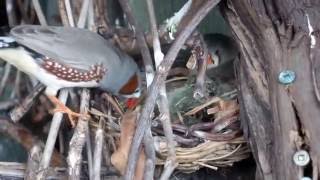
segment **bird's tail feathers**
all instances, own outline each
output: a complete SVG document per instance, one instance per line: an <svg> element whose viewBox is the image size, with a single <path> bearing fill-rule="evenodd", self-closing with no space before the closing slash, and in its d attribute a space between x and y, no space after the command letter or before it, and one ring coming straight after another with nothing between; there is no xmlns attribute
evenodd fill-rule
<svg viewBox="0 0 320 180"><path fill-rule="evenodd" d="M17 42L12 37L6 36L0 36L0 49L7 48L17 47Z"/></svg>

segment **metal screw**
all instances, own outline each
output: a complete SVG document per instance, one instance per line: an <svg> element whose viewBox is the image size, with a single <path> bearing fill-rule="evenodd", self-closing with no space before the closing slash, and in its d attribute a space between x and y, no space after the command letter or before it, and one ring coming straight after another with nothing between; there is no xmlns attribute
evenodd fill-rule
<svg viewBox="0 0 320 180"><path fill-rule="evenodd" d="M301 180L313 180L309 177L302 177Z"/></svg>
<svg viewBox="0 0 320 180"><path fill-rule="evenodd" d="M298 166L306 166L310 161L310 157L307 151L303 150L300 150L296 152L293 157L294 163Z"/></svg>
<svg viewBox="0 0 320 180"><path fill-rule="evenodd" d="M291 84L295 79L296 78L295 73L294 71L289 70L285 70L281 72L280 73L278 79L280 83L284 84L285 85Z"/></svg>

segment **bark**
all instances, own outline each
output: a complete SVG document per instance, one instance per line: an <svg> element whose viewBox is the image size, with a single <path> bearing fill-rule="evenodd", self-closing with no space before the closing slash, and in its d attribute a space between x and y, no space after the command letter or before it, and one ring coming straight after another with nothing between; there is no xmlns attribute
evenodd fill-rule
<svg viewBox="0 0 320 180"><path fill-rule="evenodd" d="M245 134L252 149L257 165L256 179L299 179L304 176L318 180L320 149L320 133L319 129L320 125L319 96L318 89L319 75L319 46L320 4L315 0L283 0L279 1L273 0L228 0L223 4L222 8L237 40L241 51L241 56L237 68L239 84L241 108L241 119ZM304 168L296 165L293 160L294 153L301 149L308 151L311 158L310 164ZM297 79L290 85L284 85L278 82L278 73L287 69L294 71Z"/></svg>

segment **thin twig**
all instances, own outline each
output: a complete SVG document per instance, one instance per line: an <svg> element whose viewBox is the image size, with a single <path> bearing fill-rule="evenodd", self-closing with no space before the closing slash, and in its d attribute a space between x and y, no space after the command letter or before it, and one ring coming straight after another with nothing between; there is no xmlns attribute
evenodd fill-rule
<svg viewBox="0 0 320 180"><path fill-rule="evenodd" d="M29 110L33 104L37 96L41 94L45 87L43 84L39 83L36 85L30 94L17 106L10 112L10 117L13 122L18 122Z"/></svg>
<svg viewBox="0 0 320 180"><path fill-rule="evenodd" d="M196 81L193 97L196 99L198 99L202 98L206 96L206 91L205 82L207 66L208 52L208 50L205 42L201 34L199 33L197 33L194 44L195 43L193 52L197 60L198 68L197 76Z"/></svg>
<svg viewBox="0 0 320 180"><path fill-rule="evenodd" d="M177 31L178 32L177 28L180 23L182 19L186 14L190 8L192 3L192 0L188 0L178 12L174 13L174 16L166 20L165 24L161 25L159 30L161 38L165 33L167 33L168 31L170 40L174 40L174 35Z"/></svg>
<svg viewBox="0 0 320 180"><path fill-rule="evenodd" d="M86 141L87 157L88 164L89 176L91 180L93 177L93 159L91 140L90 127L88 127L86 133Z"/></svg>
<svg viewBox="0 0 320 180"><path fill-rule="evenodd" d="M8 19L8 23L10 27L13 27L18 24L16 12L14 6L15 8L14 4L15 0L6 0L5 5L6 3L6 11Z"/></svg>
<svg viewBox="0 0 320 180"><path fill-rule="evenodd" d="M1 179L27 179L34 180L29 178L26 178L27 169L27 165L23 163L11 162L0 162L0 169ZM48 179L65 179L66 175L66 173L65 168L57 167L59 168L52 168L52 170L49 175Z"/></svg>
<svg viewBox="0 0 320 180"><path fill-rule="evenodd" d="M70 0L65 0L65 7L68 19L68 21L71 27L74 27L75 25L74 21L73 14L71 6Z"/></svg>
<svg viewBox="0 0 320 180"><path fill-rule="evenodd" d="M26 10L27 10L24 6L26 2L27 1L21 2L23 1L16 1L17 3L18 8L21 14L21 24L30 24L30 18L27 14Z"/></svg>
<svg viewBox="0 0 320 180"><path fill-rule="evenodd" d="M40 144L43 148L45 144L36 137L27 129L21 125L12 123L7 119L4 119L0 118L0 134L4 134L8 136L16 142L20 144L25 149L29 152L30 152L33 147L34 144ZM51 165L56 166L61 166L63 163L62 156L56 151L54 151L52 156Z"/></svg>
<svg viewBox="0 0 320 180"><path fill-rule="evenodd" d="M2 110L6 110L10 109L16 105L18 105L19 102L18 99L12 99L10 100L0 101L0 111Z"/></svg>
<svg viewBox="0 0 320 180"><path fill-rule="evenodd" d="M79 17L77 25L78 28L84 28L85 26L85 24L87 17L89 6L89 2L90 4L92 0L84 0L82 3L81 11Z"/></svg>
<svg viewBox="0 0 320 180"><path fill-rule="evenodd" d="M164 134L165 134L168 144L168 155L164 168L163 172L160 178L160 180L165 180L169 179L170 176L177 165L178 165L176 161L176 155L175 146L172 129L171 123L169 110L168 105L168 100L166 96L162 95L161 94L162 93L160 89L160 102L162 104L160 107L165 105L165 102L167 106L164 108L162 108L162 117L160 118L163 125Z"/></svg>
<svg viewBox="0 0 320 180"><path fill-rule="evenodd" d="M95 3L94 7L95 11L95 16L97 20L97 26L99 27L100 31L99 33L112 33L114 30L112 26L111 28L110 21L110 20L107 15L109 13L105 11L108 9L107 5L109 5L107 1L103 0L96 0Z"/></svg>
<svg viewBox="0 0 320 180"><path fill-rule="evenodd" d="M185 116L192 115L198 112L208 106L214 103L220 102L221 98L227 97L232 98L230 97L235 97L237 92L237 90L233 90L228 92L227 92L223 94L218 97L214 96L209 99L204 103L192 109L184 114Z"/></svg>
<svg viewBox="0 0 320 180"><path fill-rule="evenodd" d="M101 126L96 130L95 145L94 154L93 175L93 180L100 180L100 176L101 172L100 173L101 167L102 154L102 150L104 139L104 131Z"/></svg>
<svg viewBox="0 0 320 180"><path fill-rule="evenodd" d="M109 144L108 139L107 137L105 141L108 142L108 143L104 143L103 149L103 153L104 163L107 168L111 168L109 167L112 166L111 163L111 159L110 161L111 154L110 149L108 144ZM111 139L110 137L109 139Z"/></svg>
<svg viewBox="0 0 320 180"><path fill-rule="evenodd" d="M108 143L103 143L103 153L102 151L104 158L104 162L106 163L104 163L107 167L111 166L111 154L108 144L114 144L112 136L111 139L109 136L109 140L111 141L104 140L109 143L107 144ZM110 117L106 117L108 118L108 121L112 121L111 117L110 119L111 115L111 109L109 106L107 114ZM114 145L113 151L115 151L115 147ZM106 139L108 138L107 136Z"/></svg>
<svg viewBox="0 0 320 180"><path fill-rule="evenodd" d="M37 143L32 148L29 153L29 155L27 163L27 168L25 173L25 177L23 177L27 180L33 180L36 175L36 172L38 168L40 159L41 159L42 153L42 149L41 145Z"/></svg>
<svg viewBox="0 0 320 180"><path fill-rule="evenodd" d="M5 67L4 68L4 73L1 79L0 86L0 95L1 97L6 86L8 78L10 74L12 67L9 63L6 63Z"/></svg>
<svg viewBox="0 0 320 180"><path fill-rule="evenodd" d="M148 46L145 39L144 34L140 27L136 21L133 15L133 13L128 1L129 0L119 0L120 6L121 4L122 9L126 15L130 24L135 28L136 36L139 48L142 55L143 60L145 68L147 85L148 88L153 79L155 73L154 72L153 66L152 64L152 60Z"/></svg>
<svg viewBox="0 0 320 180"><path fill-rule="evenodd" d="M54 148L57 137L61 122L62 122L63 114L60 112L55 112L53 116L50 128L42 158L40 162L36 178L37 180L41 180L46 178L48 167L49 167L51 158ZM61 90L59 97L60 103L61 101L64 105L65 104L68 96L68 90L64 89L65 90Z"/></svg>
<svg viewBox="0 0 320 180"><path fill-rule="evenodd" d="M42 26L47 26L47 22L42 10L41 6L39 2L39 0L32 0L33 4L35 10L39 21Z"/></svg>
<svg viewBox="0 0 320 180"><path fill-rule="evenodd" d="M69 150L67 159L68 165L69 179L76 180L80 179L81 166L82 154L82 150L86 140L86 134L88 127L88 121L87 116L81 116L79 119L72 138L70 142ZM83 114L88 114L90 96L90 92L89 90L84 88L82 91L81 98L80 113Z"/></svg>
<svg viewBox="0 0 320 180"><path fill-rule="evenodd" d="M159 36L158 32L156 19L154 9L153 1L146 0L148 9L149 18L151 26L151 30L153 38L153 42L154 56L156 67L158 67L162 61L164 56L163 52L162 54L160 43Z"/></svg>
<svg viewBox="0 0 320 180"><path fill-rule="evenodd" d="M25 176L26 170L27 168L25 163L9 162L0 162L0 169L1 179L23 179ZM47 179L54 180L63 180L67 179L67 169L64 167L51 167ZM106 168L103 168L101 174L105 175L102 177L105 179L110 179L110 170ZM83 179L87 179L89 178L85 175L84 175L80 178Z"/></svg>
<svg viewBox="0 0 320 180"><path fill-rule="evenodd" d="M110 121L117 120L118 118L112 116L104 113L92 107L89 111L90 113L90 114L100 117L102 117L110 119Z"/></svg>
<svg viewBox="0 0 320 180"><path fill-rule="evenodd" d="M173 161L170 160L169 162L167 159L164 165L164 169L161 175L160 180L168 180L173 172L174 170L177 166L178 165L177 162ZM170 146L169 144L168 148Z"/></svg>
<svg viewBox="0 0 320 180"><path fill-rule="evenodd" d="M147 130L146 129L146 134L143 141L144 141L144 149L146 157L144 171L144 179L148 179L152 180L154 176L154 172L155 166L156 157L154 145L154 142L152 134L151 129Z"/></svg>
<svg viewBox="0 0 320 180"><path fill-rule="evenodd" d="M168 179L175 168L177 164L176 163L176 159L175 148L172 129L170 116L169 105L166 92L166 85L165 83L160 86L159 100L158 104L160 111L162 115L161 121L163 125L164 131L164 133L167 139L168 145L168 155L166 165L162 175L161 174L161 179ZM158 67L163 60L164 55L162 53L160 44L158 31L157 26L156 17L155 17L153 1L147 0L146 0L148 9L150 22L151 26L151 30L153 35L153 41L154 55L156 67ZM167 176L162 176L165 175Z"/></svg>
<svg viewBox="0 0 320 180"><path fill-rule="evenodd" d="M16 75L14 85L14 91L11 92L10 99L18 98L19 100L21 97L20 89L19 86L20 88L21 77L21 73L18 69L16 72Z"/></svg>
<svg viewBox="0 0 320 180"><path fill-rule="evenodd" d="M60 154L63 154L65 150L65 145L64 144L65 140L64 139L64 135L62 131L59 131L58 137L59 149Z"/></svg>
<svg viewBox="0 0 320 180"><path fill-rule="evenodd" d="M143 138L145 131L150 125L150 114L152 114L158 94L159 90L159 86L163 84L171 66L177 55L179 51L187 39L191 34L196 27L201 21L209 12L221 0L209 0L202 3L198 10L196 11L188 22L185 27L177 37L166 56L165 56L163 61L158 68L156 75L153 82L150 87L146 100L146 104L145 104L138 122L135 134L131 145L131 149L129 155L128 164L125 175L124 179L128 180L132 179L137 160L139 147Z"/></svg>
<svg viewBox="0 0 320 180"><path fill-rule="evenodd" d="M60 16L63 26L69 27L70 25L68 20L68 16L67 14L65 5L64 0L58 0L58 5Z"/></svg>
<svg viewBox="0 0 320 180"><path fill-rule="evenodd" d="M154 179L154 162L150 159L146 159L145 162L144 177L144 179L150 179L150 180Z"/></svg>
<svg viewBox="0 0 320 180"><path fill-rule="evenodd" d="M139 43L136 42L134 29L131 31L127 29L121 28L117 28L115 29L111 29L103 34L103 36L107 39L109 39L111 35L112 36L114 41L119 45L120 49L130 54L134 54L135 55L139 53ZM192 0L188 0L183 7L170 18L164 22L164 24L160 26L159 35L160 41L167 44L172 42L174 39L175 34L180 31L181 27L179 25L183 17L188 11L188 10L191 6ZM147 44L150 48L154 44L152 43L153 39L151 33L147 33L145 36L146 38ZM191 44L187 43L185 44L191 48ZM116 35L113 34L115 33ZM170 37L167 36L169 35Z"/></svg>
<svg viewBox="0 0 320 180"><path fill-rule="evenodd" d="M123 111L118 104L113 98L113 97L108 94L108 93L104 93L103 92L102 97L110 103L113 107L116 112L117 110L117 113L119 113L121 117L124 115Z"/></svg>
<svg viewBox="0 0 320 180"><path fill-rule="evenodd" d="M133 13L129 4L127 0L119 0L120 3L123 10L127 17L130 24L135 28L137 41L140 51L142 55L146 74L147 89L148 88L153 80L154 76L154 70L153 68L151 55L146 42L143 31L140 28L133 15ZM152 162L151 169L153 170L155 165L155 153L154 144L150 142L154 141L153 140L150 127L146 130L149 134L144 138L144 142L146 154L148 162ZM152 172L147 174L147 175L152 177L144 177L147 179L152 179L153 177L153 171Z"/></svg>
<svg viewBox="0 0 320 180"><path fill-rule="evenodd" d="M94 17L94 9L93 0L91 0L89 4L88 11L88 18L87 25L88 29L95 32L97 28L96 27Z"/></svg>

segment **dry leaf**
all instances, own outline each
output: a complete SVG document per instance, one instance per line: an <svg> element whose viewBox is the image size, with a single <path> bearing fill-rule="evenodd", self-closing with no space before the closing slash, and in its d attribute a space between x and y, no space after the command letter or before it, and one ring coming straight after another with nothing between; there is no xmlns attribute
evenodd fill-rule
<svg viewBox="0 0 320 180"><path fill-rule="evenodd" d="M239 105L237 101L237 100L223 100L219 101L219 103L220 111L216 113L216 119L219 119L233 116L239 113Z"/></svg>
<svg viewBox="0 0 320 180"><path fill-rule="evenodd" d="M187 68L193 70L191 69L195 69L197 65L197 61L194 55L191 55L186 64L186 66Z"/></svg>
<svg viewBox="0 0 320 180"><path fill-rule="evenodd" d="M239 106L237 102L237 100L221 100L219 103L219 104L221 111L227 110L228 109L232 109L239 108Z"/></svg>
<svg viewBox="0 0 320 180"><path fill-rule="evenodd" d="M111 162L118 171L123 175L125 171L126 167L131 144L135 131L136 122L137 116L138 111L127 111L123 116L121 123L120 141L119 142L117 150L112 154L111 158ZM143 179L144 165L145 161L145 157L143 149L141 149L138 161L135 176L134 180L138 180Z"/></svg>
<svg viewBox="0 0 320 180"><path fill-rule="evenodd" d="M207 102L196 107L189 111L184 114L185 115L193 115L205 108L212 104L213 104L218 102L222 99L218 97L212 97L211 99L207 100Z"/></svg>
<svg viewBox="0 0 320 180"><path fill-rule="evenodd" d="M220 108L217 106L215 106L207 110L207 114L210 115L210 114L214 114L220 111Z"/></svg>

